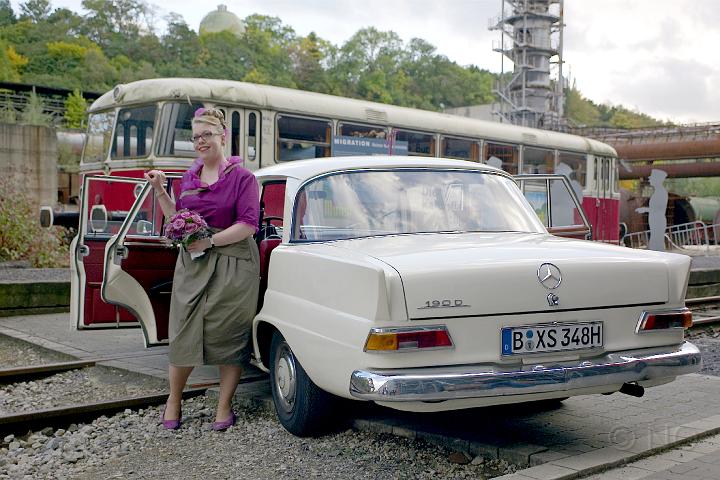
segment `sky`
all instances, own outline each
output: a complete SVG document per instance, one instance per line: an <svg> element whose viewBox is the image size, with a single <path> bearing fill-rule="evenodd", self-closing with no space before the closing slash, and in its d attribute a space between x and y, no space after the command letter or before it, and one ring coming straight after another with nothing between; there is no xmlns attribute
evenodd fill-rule
<svg viewBox="0 0 720 480"><path fill-rule="evenodd" d="M597 103L610 103L646 113L660 119L686 123L701 122L720 122L720 77L720 27L720 0L565 0L564 72L585 96ZM229 10L242 18L254 13L276 16L302 36L312 32L340 46L359 29L370 26L383 30L393 30L406 42L415 37L422 38L437 47L437 52L462 65L474 65L495 72L501 70L501 55L492 50L500 41L499 32L488 30L488 25L500 15L501 0L222 0ZM161 3L153 0L159 20L172 11L182 15L191 28L197 29L201 20L217 4L185 0ZM52 7L64 7L82 13L81 0L51 0ZM14 0L10 2L17 13L20 1Z"/></svg>

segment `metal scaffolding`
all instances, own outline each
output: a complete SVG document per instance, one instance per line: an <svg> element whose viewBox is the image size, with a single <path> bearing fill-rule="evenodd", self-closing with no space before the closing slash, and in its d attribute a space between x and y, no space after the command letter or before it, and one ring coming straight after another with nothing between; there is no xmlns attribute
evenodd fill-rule
<svg viewBox="0 0 720 480"><path fill-rule="evenodd" d="M501 0L501 16L490 22L489 29L501 31L500 43L494 43L493 49L502 53L501 75L494 91L498 99L492 111L503 122L539 128L555 128L564 123L564 82L562 74L563 12L563 0ZM506 57L513 65L512 71L505 72Z"/></svg>

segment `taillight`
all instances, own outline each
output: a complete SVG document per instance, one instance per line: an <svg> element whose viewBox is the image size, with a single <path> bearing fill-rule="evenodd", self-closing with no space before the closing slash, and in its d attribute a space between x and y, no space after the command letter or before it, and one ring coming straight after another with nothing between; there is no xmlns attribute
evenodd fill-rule
<svg viewBox="0 0 720 480"><path fill-rule="evenodd" d="M430 327L386 328L375 328L371 330L366 341L365 347L365 351L372 352L380 352L409 351L421 349L453 348L453 344L446 326L428 326Z"/></svg>
<svg viewBox="0 0 720 480"><path fill-rule="evenodd" d="M685 329L691 327L693 323L692 318L692 312L686 308L681 309L658 311L647 311L642 313L637 329L638 333L650 331L684 328Z"/></svg>

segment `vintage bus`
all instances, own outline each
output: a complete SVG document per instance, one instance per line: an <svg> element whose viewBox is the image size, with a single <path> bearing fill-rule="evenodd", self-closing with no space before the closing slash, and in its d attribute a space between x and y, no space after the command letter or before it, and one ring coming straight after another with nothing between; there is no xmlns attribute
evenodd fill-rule
<svg viewBox="0 0 720 480"><path fill-rule="evenodd" d="M95 101L89 109L88 127L81 163L82 184L79 234L71 247L73 278L71 307L77 328L137 324L132 313L102 301L103 269L108 255L107 242L118 230L144 183L143 172L153 168L182 173L195 160L191 137L191 121L197 108L213 106L224 110L228 125L227 155L241 156L249 170L302 159L373 154L441 157L487 163L515 175L560 173L566 176L582 205L583 212L570 213L569 224L579 223L579 214L591 224L593 240L617 243L619 234L619 197L616 153L612 147L594 140L567 134L470 119L462 117L284 88L223 80L177 78L143 80L118 86ZM530 202L549 228L559 212L551 213L547 196L535 196L539 187L529 179L519 180ZM144 210L146 218L136 224L137 233L146 233L162 224L162 212L150 203ZM167 274L148 268L144 274L150 277ZM278 215L267 202L265 217ZM168 249L157 255L175 255ZM158 295L169 294L159 287Z"/></svg>

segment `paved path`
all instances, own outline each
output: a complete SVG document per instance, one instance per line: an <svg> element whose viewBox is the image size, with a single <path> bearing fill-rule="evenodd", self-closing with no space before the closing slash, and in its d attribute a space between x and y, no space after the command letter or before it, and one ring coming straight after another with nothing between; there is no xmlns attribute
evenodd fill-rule
<svg viewBox="0 0 720 480"><path fill-rule="evenodd" d="M682 447L678 449L643 459L625 466L607 471L603 473L584 477L588 480L714 480L720 479L720 434Z"/></svg>

